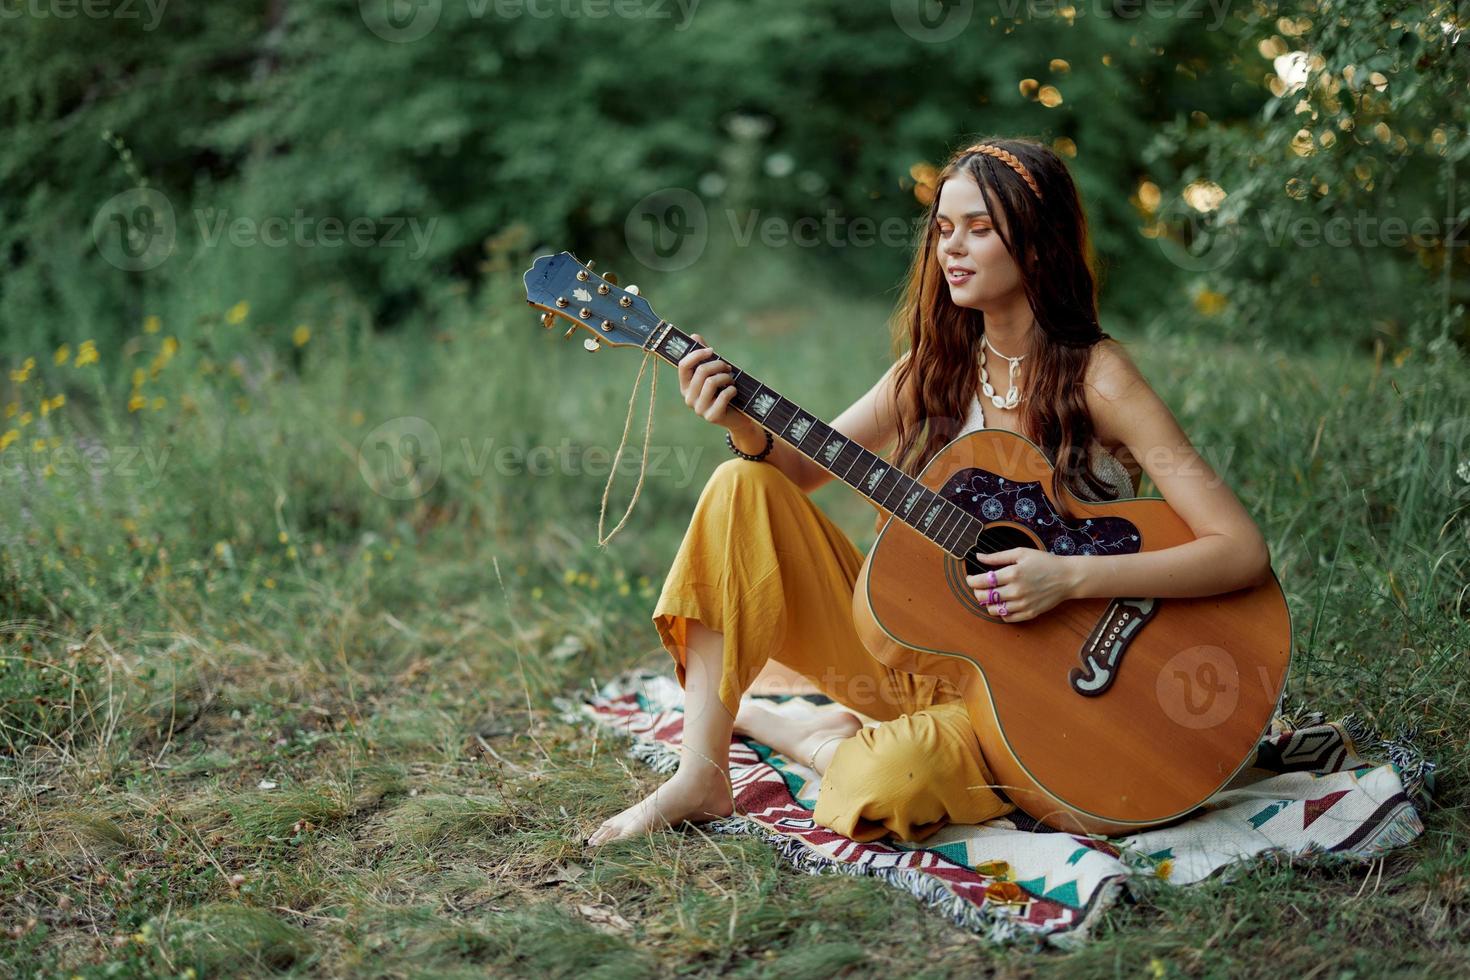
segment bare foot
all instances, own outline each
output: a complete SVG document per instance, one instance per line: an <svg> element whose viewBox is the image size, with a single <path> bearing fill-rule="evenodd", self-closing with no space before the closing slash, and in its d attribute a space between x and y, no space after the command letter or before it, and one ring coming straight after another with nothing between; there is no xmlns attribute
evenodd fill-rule
<svg viewBox="0 0 1470 980"><path fill-rule="evenodd" d="M733 812L733 801L727 774L718 773L701 762L697 770L682 768L646 798L603 822L587 840L589 846L596 846L651 831L670 827L684 821L699 822L730 816Z"/></svg>
<svg viewBox="0 0 1470 980"><path fill-rule="evenodd" d="M863 726L861 720L851 712L798 712L790 714L780 712L756 699L746 699L741 702L733 727L736 732L748 735L799 762L822 773L835 747L841 740L855 735Z"/></svg>

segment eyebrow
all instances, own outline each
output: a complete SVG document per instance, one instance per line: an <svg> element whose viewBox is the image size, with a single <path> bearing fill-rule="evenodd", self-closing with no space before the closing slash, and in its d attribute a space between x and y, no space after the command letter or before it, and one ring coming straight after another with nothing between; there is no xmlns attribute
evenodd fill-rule
<svg viewBox="0 0 1470 980"><path fill-rule="evenodd" d="M961 217L967 219L984 216L988 216L989 212L985 210L974 211L967 212ZM938 218L944 218L947 216L942 213L935 216Z"/></svg>

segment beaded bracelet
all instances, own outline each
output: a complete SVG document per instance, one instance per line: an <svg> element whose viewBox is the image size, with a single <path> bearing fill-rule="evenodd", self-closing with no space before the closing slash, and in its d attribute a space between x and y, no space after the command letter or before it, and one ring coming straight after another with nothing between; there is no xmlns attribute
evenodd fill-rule
<svg viewBox="0 0 1470 980"><path fill-rule="evenodd" d="M733 440L733 434L727 430L726 441L732 453L741 458L752 461L760 461L765 459L773 449L774 440L770 430L763 430L766 437L766 445L760 453L755 455L744 453L737 448Z"/></svg>

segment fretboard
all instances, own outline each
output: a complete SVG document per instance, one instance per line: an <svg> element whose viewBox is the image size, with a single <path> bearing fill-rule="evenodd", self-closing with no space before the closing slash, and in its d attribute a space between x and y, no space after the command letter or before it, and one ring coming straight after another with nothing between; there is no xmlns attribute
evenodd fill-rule
<svg viewBox="0 0 1470 980"><path fill-rule="evenodd" d="M853 441L722 357L731 366L737 391L730 404L809 459L953 555L961 559L977 539L982 523L872 452ZM664 321L651 334L647 347L674 365L692 350L705 346Z"/></svg>

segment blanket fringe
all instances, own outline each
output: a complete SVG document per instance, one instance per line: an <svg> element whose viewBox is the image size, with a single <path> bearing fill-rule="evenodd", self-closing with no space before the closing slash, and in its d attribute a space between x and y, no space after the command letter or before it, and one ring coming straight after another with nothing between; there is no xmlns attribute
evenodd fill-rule
<svg viewBox="0 0 1470 980"><path fill-rule="evenodd" d="M1406 793L1422 809L1432 805L1436 763L1427 757L1418 743L1419 733L1416 725L1401 725L1390 735L1382 734L1354 712L1345 715L1339 724L1352 741L1357 754L1364 757L1385 756L1398 772Z"/></svg>

